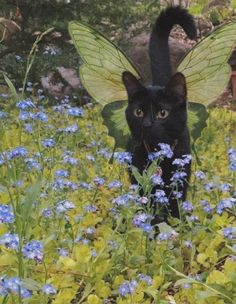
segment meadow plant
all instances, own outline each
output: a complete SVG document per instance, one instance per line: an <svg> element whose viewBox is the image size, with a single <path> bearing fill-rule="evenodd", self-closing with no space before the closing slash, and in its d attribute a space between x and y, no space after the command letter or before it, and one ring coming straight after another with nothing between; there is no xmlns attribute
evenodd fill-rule
<svg viewBox="0 0 236 304"><path fill-rule="evenodd" d="M172 160L177 169L172 174L171 195L177 198L181 215L180 219L169 218L168 224L164 222L152 225L153 218L169 206L169 198L163 190L164 184L159 165L164 158L172 158L173 152L167 144L161 144L158 151L149 155L152 163L142 176L131 164L132 154L124 151L113 151L113 141L102 122L99 106L79 108L68 97L55 107L42 107L41 91L35 96L18 100L12 108L6 96L4 106L0 113L1 136L0 169L0 303L9 303L85 303L89 304L116 303L181 303L220 304L236 302L235 272L236 268L236 200L235 187L236 141L231 134L234 114L222 109L211 110L208 126L195 144L198 160L192 154L192 173L187 199L183 200L178 188L185 179L184 165L191 161L191 155ZM130 185L128 170L132 170L139 185ZM152 193L153 186L158 186L158 190ZM33 86L26 82L25 89Z"/></svg>

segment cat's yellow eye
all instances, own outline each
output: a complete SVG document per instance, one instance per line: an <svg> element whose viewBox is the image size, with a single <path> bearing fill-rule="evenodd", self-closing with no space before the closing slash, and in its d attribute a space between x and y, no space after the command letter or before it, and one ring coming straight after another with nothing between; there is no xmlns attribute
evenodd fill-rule
<svg viewBox="0 0 236 304"><path fill-rule="evenodd" d="M143 113L144 114L142 110L140 109L135 109L134 111L134 115L137 117L143 117Z"/></svg>
<svg viewBox="0 0 236 304"><path fill-rule="evenodd" d="M157 114L157 117L162 119L166 118L169 114L169 111L162 109L164 110L160 110Z"/></svg>

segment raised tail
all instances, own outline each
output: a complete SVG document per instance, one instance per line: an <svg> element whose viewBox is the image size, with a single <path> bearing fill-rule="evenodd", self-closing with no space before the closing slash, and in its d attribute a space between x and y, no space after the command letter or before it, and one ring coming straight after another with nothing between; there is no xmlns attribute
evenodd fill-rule
<svg viewBox="0 0 236 304"><path fill-rule="evenodd" d="M162 11L158 17L154 26L150 37L149 48L149 53L151 62L151 66L153 85L165 86L171 77L172 75L169 50L168 39L171 29L176 24L180 25L184 30L190 39L194 39L197 35L197 31L195 23L193 17L185 9L178 7L168 7L166 10Z"/></svg>

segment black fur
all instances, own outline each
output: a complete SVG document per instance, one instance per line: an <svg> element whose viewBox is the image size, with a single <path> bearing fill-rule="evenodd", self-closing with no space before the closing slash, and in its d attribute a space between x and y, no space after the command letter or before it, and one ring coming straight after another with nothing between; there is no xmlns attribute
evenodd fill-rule
<svg viewBox="0 0 236 304"><path fill-rule="evenodd" d="M169 80L172 74L170 62L168 40L169 35L172 28L176 23L183 27L189 38L192 39L196 38L197 32L193 17L188 14L187 10L183 9L179 7L169 7L169 8L161 12L157 19L152 31L150 38L149 47L149 53L151 61L151 69L152 73L153 85L165 86Z"/></svg>
<svg viewBox="0 0 236 304"><path fill-rule="evenodd" d="M196 29L192 18L185 10L178 7L170 7L161 13L157 20L151 35L150 42L150 51L153 79L153 86L147 87L143 86L130 72L123 72L123 82L126 88L128 95L128 105L126 111L126 118L131 132L132 138L135 144L132 164L142 172L149 164L147 150L152 151L158 147L158 143L168 143L173 149L174 155L173 159L166 159L161 164L163 174L162 177L166 185L164 189L167 195L170 196L170 179L173 173L177 168L171 164L174 158L181 158L181 155L190 154L190 142L187 124L187 92L184 74L177 73L172 76L169 57L168 38L171 29L175 23L180 24L191 38L195 37L196 33ZM176 199L170 199L170 209L172 216L179 217L179 211ZM185 198L187 185L186 181L180 190L183 192L183 199ZM189 179L190 171L190 165L186 165L185 170ZM162 118L160 113L164 114L168 113L167 117ZM131 181L135 183L135 178L131 175Z"/></svg>

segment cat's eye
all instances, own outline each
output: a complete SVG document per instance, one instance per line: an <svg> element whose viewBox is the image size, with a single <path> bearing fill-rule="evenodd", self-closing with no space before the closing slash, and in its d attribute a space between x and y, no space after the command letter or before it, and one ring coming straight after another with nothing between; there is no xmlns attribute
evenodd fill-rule
<svg viewBox="0 0 236 304"><path fill-rule="evenodd" d="M142 110L140 109L135 109L134 111L134 115L137 117L143 117L143 113L144 114Z"/></svg>
<svg viewBox="0 0 236 304"><path fill-rule="evenodd" d="M157 114L157 117L162 119L166 118L169 114L169 111L162 109L164 110L160 110Z"/></svg>

